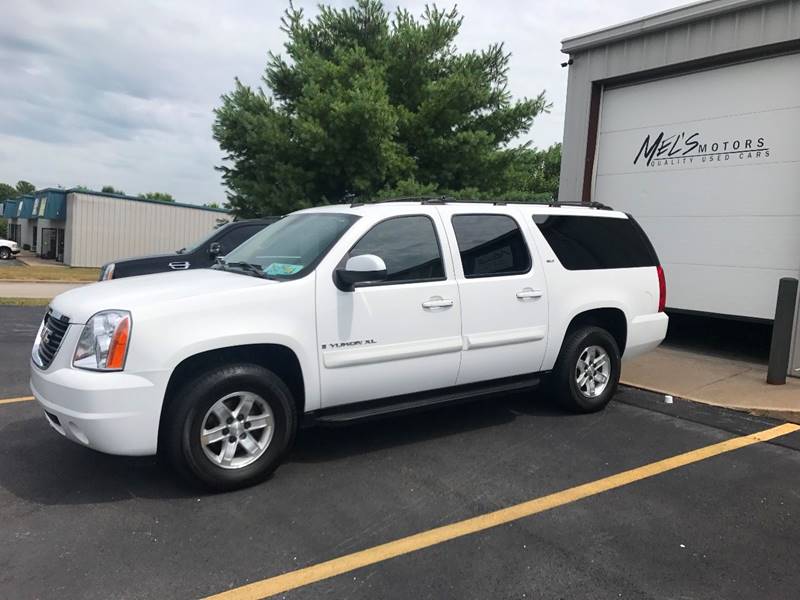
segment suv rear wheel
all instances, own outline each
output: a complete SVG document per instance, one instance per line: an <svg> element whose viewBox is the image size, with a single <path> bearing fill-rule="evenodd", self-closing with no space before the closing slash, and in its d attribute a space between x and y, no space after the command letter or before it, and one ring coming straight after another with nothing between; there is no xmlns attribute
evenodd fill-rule
<svg viewBox="0 0 800 600"><path fill-rule="evenodd" d="M170 461L179 472L191 481L216 490L230 490L248 486L262 481L275 470L293 441L297 427L297 417L295 403L288 388L278 376L260 365L246 364L220 367L185 384L172 399L165 416L162 446Z"/></svg>
<svg viewBox="0 0 800 600"><path fill-rule="evenodd" d="M552 375L551 388L562 405L573 412L588 413L602 410L608 403L616 391L619 379L621 362L618 346L613 336L607 331L599 327L589 326L568 333L563 345L556 367Z"/></svg>

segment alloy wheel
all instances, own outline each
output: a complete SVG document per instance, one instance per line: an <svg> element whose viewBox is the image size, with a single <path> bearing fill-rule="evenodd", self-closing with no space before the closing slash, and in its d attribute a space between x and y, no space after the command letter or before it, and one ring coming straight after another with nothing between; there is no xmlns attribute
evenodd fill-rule
<svg viewBox="0 0 800 600"><path fill-rule="evenodd" d="M261 457L269 446L274 434L274 420L273 413L267 401L256 393L241 391L226 395L215 402L209 409L203 419L200 434L201 446L206 457L217 466L227 469L241 469L253 463Z"/></svg>
<svg viewBox="0 0 800 600"><path fill-rule="evenodd" d="M577 386L582 395L588 398L596 398L604 392L611 378L611 361L606 351L601 346L593 345L584 349L579 355L575 371L575 378Z"/></svg>

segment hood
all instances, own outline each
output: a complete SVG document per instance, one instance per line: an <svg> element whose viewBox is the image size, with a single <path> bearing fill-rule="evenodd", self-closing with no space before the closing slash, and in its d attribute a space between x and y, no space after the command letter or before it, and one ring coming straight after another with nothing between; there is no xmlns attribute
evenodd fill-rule
<svg viewBox="0 0 800 600"><path fill-rule="evenodd" d="M153 274L99 282L72 289L55 297L50 305L56 311L69 317L71 323L82 324L98 311L114 309L127 310L134 314L138 308L149 307L158 304L200 296L220 295L251 288L280 283L275 281L242 274L210 269L198 269L183 271Z"/></svg>

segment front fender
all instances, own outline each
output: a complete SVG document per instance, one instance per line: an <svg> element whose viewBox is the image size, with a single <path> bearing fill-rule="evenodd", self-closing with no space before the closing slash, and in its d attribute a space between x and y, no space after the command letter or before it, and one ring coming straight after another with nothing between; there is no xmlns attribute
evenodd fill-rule
<svg viewBox="0 0 800 600"><path fill-rule="evenodd" d="M313 410L319 406L320 398L316 346L316 334L313 278L304 278L299 280L242 290L221 305L218 297L201 296L159 306L155 305L133 312L133 324L129 354L126 370L137 372L166 369L170 374L186 359L205 352L250 344L273 344L286 347L296 355L303 374L307 410Z"/></svg>

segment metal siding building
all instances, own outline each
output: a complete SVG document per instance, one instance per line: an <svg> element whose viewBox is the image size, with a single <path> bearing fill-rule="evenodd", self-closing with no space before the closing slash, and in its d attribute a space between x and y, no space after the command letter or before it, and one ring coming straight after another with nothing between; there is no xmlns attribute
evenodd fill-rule
<svg viewBox="0 0 800 600"><path fill-rule="evenodd" d="M157 201L115 194L78 190L44 189L34 194L5 202L4 215L9 217L10 231L14 232L13 239L42 257L58 259L73 267L97 267L107 262L128 257L174 251L180 247L190 245L206 235L221 223L231 220L229 213L224 210L185 204Z"/></svg>
<svg viewBox="0 0 800 600"><path fill-rule="evenodd" d="M67 193L66 230L64 249L65 263L75 266L98 266L106 262L126 257L164 252L172 252L181 247L189 245L207 234L222 221L230 220L225 211L193 206L80 192Z"/></svg>
<svg viewBox="0 0 800 600"><path fill-rule="evenodd" d="M769 320L773 316L779 278L800 276L800 0L713 0L692 4L595 32L565 39L561 48L570 58L560 189L560 198L602 202L634 214L651 238L666 269L669 309ZM793 370L800 369L800 332L797 326Z"/></svg>

